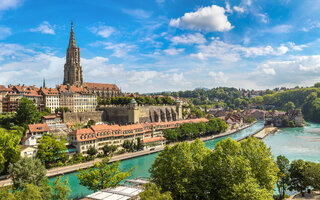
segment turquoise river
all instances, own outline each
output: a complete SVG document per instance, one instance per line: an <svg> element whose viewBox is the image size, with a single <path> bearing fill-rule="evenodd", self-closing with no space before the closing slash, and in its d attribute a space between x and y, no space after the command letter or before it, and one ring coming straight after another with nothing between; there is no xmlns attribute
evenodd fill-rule
<svg viewBox="0 0 320 200"><path fill-rule="evenodd" d="M266 144L270 147L274 155L276 156L280 154L285 155L288 159L292 160L297 159L301 159L313 161L320 161L320 124L311 123L307 123L306 127L298 128L286 128L280 129L280 132L276 134L267 136L264 140ZM155 154L151 154L139 157L129 159L121 161L120 166L122 170L128 170L134 167L136 167L132 174L130 178L141 177L149 177L149 173L148 170L151 166L155 159L158 153L153 153ZM229 137L235 140L243 138L257 131L263 127L263 122L258 122L250 127L249 127L234 134L210 140L205 142L206 147L213 149L218 142ZM72 190L71 198L83 197L94 192L80 185L76 175L74 175L78 172L72 172L74 173L65 174L64 177L68 177L71 191ZM55 179L54 177L50 179L51 184Z"/></svg>

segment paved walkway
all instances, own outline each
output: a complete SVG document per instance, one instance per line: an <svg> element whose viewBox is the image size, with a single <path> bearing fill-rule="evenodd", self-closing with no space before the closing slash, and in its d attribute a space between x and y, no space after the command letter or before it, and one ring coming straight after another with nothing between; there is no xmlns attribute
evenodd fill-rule
<svg viewBox="0 0 320 200"><path fill-rule="evenodd" d="M58 167L50 169L47 170L47 174L46 175L47 177L51 177L68 173L76 171L79 169L82 169L94 166L94 163L99 162L103 159L101 158L96 158L95 160L83 163L80 163L68 166ZM131 153L127 153L119 155L113 156L110 160L110 162L119 161L141 156L158 152L163 150L165 146L157 146L152 152L148 149L141 151ZM217 135L205 137L200 138L201 141L205 141L210 140L221 137L233 134L248 127L252 125L257 122L241 127L240 129L228 131ZM5 180L1 180L0 183L0 187L5 186L13 184L12 183L11 179L7 179ZM172 146L176 144L177 143L171 143L168 145ZM191 142L194 140L191 140L187 142Z"/></svg>
<svg viewBox="0 0 320 200"><path fill-rule="evenodd" d="M292 196L291 197L286 199L287 200L320 200L320 191L313 191L311 194L305 193L305 196L303 197L302 198L301 194L296 195Z"/></svg>
<svg viewBox="0 0 320 200"><path fill-rule="evenodd" d="M265 127L265 128L255 134L254 137L259 138L257 139L262 139L264 138L271 133L273 133L277 131L278 129L275 127Z"/></svg>

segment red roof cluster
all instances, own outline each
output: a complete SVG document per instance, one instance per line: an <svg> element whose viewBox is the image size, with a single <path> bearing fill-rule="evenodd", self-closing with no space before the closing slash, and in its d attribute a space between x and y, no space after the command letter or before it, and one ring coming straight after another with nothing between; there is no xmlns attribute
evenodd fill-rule
<svg viewBox="0 0 320 200"><path fill-rule="evenodd" d="M72 135L76 136L78 141L83 141L94 140L98 138L102 138L114 136L120 136L127 135L140 134L154 130L159 130L171 128L174 128L184 123L191 123L208 122L209 120L205 118L199 118L195 119L192 119L179 121L163 122L146 123L142 123L127 125L119 126L121 125L107 125L109 124L95 125L91 126L91 128L81 129L79 129L68 134Z"/></svg>
<svg viewBox="0 0 320 200"><path fill-rule="evenodd" d="M43 124L29 124L28 127L30 133L46 132L48 132L50 130L47 124L45 123Z"/></svg>

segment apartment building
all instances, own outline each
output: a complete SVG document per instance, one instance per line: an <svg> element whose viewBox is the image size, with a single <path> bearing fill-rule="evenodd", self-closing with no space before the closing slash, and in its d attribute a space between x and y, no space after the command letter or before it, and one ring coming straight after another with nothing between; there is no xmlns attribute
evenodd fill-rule
<svg viewBox="0 0 320 200"><path fill-rule="evenodd" d="M70 144L76 147L78 153L82 153L85 154L87 150L91 147L95 148L102 153L102 149L104 145L116 145L118 148L118 150L122 149L122 145L125 140L130 140L137 141L138 138L140 138L145 147L156 145L165 145L165 139L162 135L162 131L165 129L173 129L179 126L184 123L191 123L208 122L208 119L204 118L200 118L198 119L194 119L179 121L164 122L148 123L140 123L129 125L122 126L118 125L109 125L105 124L99 125L94 125L89 128L79 129L68 134L68 139Z"/></svg>

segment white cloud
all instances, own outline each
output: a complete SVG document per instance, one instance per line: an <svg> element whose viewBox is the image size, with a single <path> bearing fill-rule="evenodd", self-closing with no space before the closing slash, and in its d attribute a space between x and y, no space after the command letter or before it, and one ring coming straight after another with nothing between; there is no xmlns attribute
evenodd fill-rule
<svg viewBox="0 0 320 200"><path fill-rule="evenodd" d="M168 48L170 49L165 49L164 52L165 53L168 55L177 55L185 50L182 48L178 49L174 48Z"/></svg>
<svg viewBox="0 0 320 200"><path fill-rule="evenodd" d="M170 39L170 41L174 44L202 44L206 42L206 40L202 34L200 33L197 33L193 34L184 34L180 36L175 36Z"/></svg>
<svg viewBox="0 0 320 200"><path fill-rule="evenodd" d="M263 23L268 23L269 19L270 18L266 15L268 14L259 13L255 14L258 16Z"/></svg>
<svg viewBox="0 0 320 200"><path fill-rule="evenodd" d="M226 7L225 12L228 13L232 13L233 11L231 8L230 3L226 1Z"/></svg>
<svg viewBox="0 0 320 200"><path fill-rule="evenodd" d="M216 73L216 72L211 71L207 74L212 78L213 83L215 84L220 83L218 84L225 83L226 83L228 79L223 72L220 71Z"/></svg>
<svg viewBox="0 0 320 200"><path fill-rule="evenodd" d="M46 34L53 34L51 35L55 34L54 27L55 26L49 25L51 24L47 21L42 22L37 28L28 29L32 32L38 32Z"/></svg>
<svg viewBox="0 0 320 200"><path fill-rule="evenodd" d="M145 19L149 18L152 14L152 12L147 11L140 9L123 9L122 11L127 14L133 17L140 19Z"/></svg>
<svg viewBox="0 0 320 200"><path fill-rule="evenodd" d="M228 20L226 15L225 14L225 10L223 7L215 6L217 5L212 5L212 6L200 8L197 11L193 12L185 13L182 17L175 19L171 19L170 24L170 26L179 27L183 29L189 29L194 30L211 32L216 31L222 32L231 30L233 27L229 21Z"/></svg>
<svg viewBox="0 0 320 200"><path fill-rule="evenodd" d="M240 13L244 13L245 11L245 9L243 7L235 6L233 8L236 12Z"/></svg>
<svg viewBox="0 0 320 200"><path fill-rule="evenodd" d="M23 0L0 0L0 10L7 10L12 8L16 8L22 4Z"/></svg>
<svg viewBox="0 0 320 200"><path fill-rule="evenodd" d="M113 50L113 52L112 56L120 58L128 58L128 53L133 50L137 47L136 45L132 45L124 43L119 43L115 44L110 42L100 42L103 46L104 44L104 49Z"/></svg>
<svg viewBox="0 0 320 200"><path fill-rule="evenodd" d="M263 32L276 33L276 34L283 33L287 33L291 32L291 31L293 27L292 25L284 24L280 25L278 25L271 28L263 31Z"/></svg>
<svg viewBox="0 0 320 200"><path fill-rule="evenodd" d="M109 26L101 25L97 27L92 27L88 29L91 31L91 32L96 34L105 38L108 38L111 34L115 32L115 29Z"/></svg>
<svg viewBox="0 0 320 200"><path fill-rule="evenodd" d="M11 35L12 34L11 29L12 28L6 27L0 27L0 40L4 39Z"/></svg>
<svg viewBox="0 0 320 200"><path fill-rule="evenodd" d="M273 55L277 55L277 56L285 54L290 51L294 51L299 50L305 46L303 45L299 46L295 46L294 43L288 43L288 45L282 44L279 47L275 48L269 45L268 46L246 47L240 45L234 44L229 44L219 40L220 39L214 39L211 43L207 45L198 45L198 52L190 55L193 57L203 60L210 58L215 58L224 62L235 62L239 61L243 57L247 57L245 58L251 57L262 56Z"/></svg>

